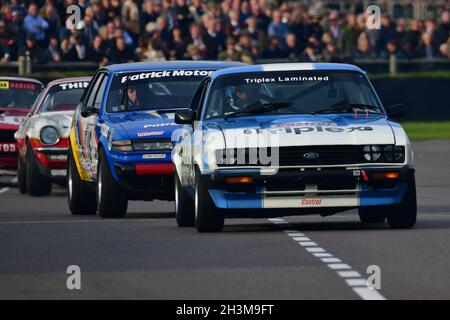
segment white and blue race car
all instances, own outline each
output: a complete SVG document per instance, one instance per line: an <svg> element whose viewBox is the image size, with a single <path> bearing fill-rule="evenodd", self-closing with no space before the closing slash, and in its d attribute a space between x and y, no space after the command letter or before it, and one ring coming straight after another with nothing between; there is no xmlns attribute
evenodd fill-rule
<svg viewBox="0 0 450 320"><path fill-rule="evenodd" d="M186 125L174 149L176 218L179 226L195 226L199 232L222 230L225 217L276 217L288 215L319 214L323 216L357 208L362 223L383 223L387 220L391 228L409 228L415 226L417 209L413 155L410 142L402 127L390 119L405 112L400 104L385 109L362 69L352 65L317 63L295 63L246 66L216 71L203 80L194 97L189 110L178 111L175 115L175 123Z"/></svg>

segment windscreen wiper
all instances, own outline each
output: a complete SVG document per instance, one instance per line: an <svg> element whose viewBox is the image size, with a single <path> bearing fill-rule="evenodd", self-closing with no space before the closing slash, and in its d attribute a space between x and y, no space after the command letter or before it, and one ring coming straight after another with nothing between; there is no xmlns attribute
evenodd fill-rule
<svg viewBox="0 0 450 320"><path fill-rule="evenodd" d="M311 114L331 113L334 112L343 112L348 113L352 112L356 109L372 111L374 111L373 113L381 114L379 113L381 113L379 108L375 106L366 104L353 103L349 103L349 102L344 100L339 102L332 105L327 108L311 112Z"/></svg>
<svg viewBox="0 0 450 320"><path fill-rule="evenodd" d="M230 118L228 117L233 117L244 114L256 114L268 112L288 107L292 105L292 103L290 102L277 102L261 103L258 101L254 103L253 103L242 109L233 113L227 114L224 119Z"/></svg>

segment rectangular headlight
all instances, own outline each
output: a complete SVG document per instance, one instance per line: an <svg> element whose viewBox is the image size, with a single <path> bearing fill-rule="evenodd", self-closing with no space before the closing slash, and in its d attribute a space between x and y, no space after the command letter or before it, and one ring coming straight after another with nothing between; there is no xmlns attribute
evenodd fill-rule
<svg viewBox="0 0 450 320"><path fill-rule="evenodd" d="M163 150L172 150L173 146L172 142L169 140L170 141L164 140L156 140L154 141L134 141L133 143L133 147L135 151L144 151Z"/></svg>
<svg viewBox="0 0 450 320"><path fill-rule="evenodd" d="M133 148L130 140L115 140L117 141L112 141L111 145L111 149L119 151L126 152L133 151Z"/></svg>

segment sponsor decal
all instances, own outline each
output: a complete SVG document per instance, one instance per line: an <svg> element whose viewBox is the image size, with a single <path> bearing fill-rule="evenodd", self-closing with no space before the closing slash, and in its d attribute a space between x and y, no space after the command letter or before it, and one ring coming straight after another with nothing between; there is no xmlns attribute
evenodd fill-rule
<svg viewBox="0 0 450 320"><path fill-rule="evenodd" d="M147 79L152 78L177 77L188 77L193 76L204 77L208 75L214 71L210 70L165 70L163 71L155 71L123 76L121 79L121 83L125 83L127 81L134 81Z"/></svg>
<svg viewBox="0 0 450 320"><path fill-rule="evenodd" d="M152 132L141 132L137 133L137 136L140 137L144 137L157 135L161 135L165 132L163 131L156 131Z"/></svg>
<svg viewBox="0 0 450 320"><path fill-rule="evenodd" d="M273 124L272 127L290 127L309 126L337 126L337 124L332 122L290 122L292 123L287 123Z"/></svg>
<svg viewBox="0 0 450 320"><path fill-rule="evenodd" d="M48 155L47 157L49 160L62 161L66 161L67 159L67 155L50 155L52 154Z"/></svg>
<svg viewBox="0 0 450 320"><path fill-rule="evenodd" d="M0 81L0 89L22 89L35 91L36 89L36 84L32 83L22 82L16 82L4 81Z"/></svg>
<svg viewBox="0 0 450 320"><path fill-rule="evenodd" d="M329 81L329 76L298 76L282 77L278 76L280 77L275 77L253 78L245 78L244 80L247 84L250 83L258 84L261 83L269 83L290 82L295 82L316 81Z"/></svg>
<svg viewBox="0 0 450 320"><path fill-rule="evenodd" d="M86 88L89 86L89 82L85 81L81 81L79 82L75 82L59 84L59 87L63 90L70 90L75 89Z"/></svg>
<svg viewBox="0 0 450 320"><path fill-rule="evenodd" d="M10 82L9 84L9 88L12 89L23 89L35 91L36 89L36 84L23 82Z"/></svg>
<svg viewBox="0 0 450 320"><path fill-rule="evenodd" d="M9 89L9 82L7 81L0 81L0 89Z"/></svg>
<svg viewBox="0 0 450 320"><path fill-rule="evenodd" d="M144 159L162 159L166 158L166 154L145 154L141 157Z"/></svg>
<svg viewBox="0 0 450 320"><path fill-rule="evenodd" d="M144 125L144 129L148 128L163 127L173 126L177 126L177 124L175 123L157 123L153 124L150 124Z"/></svg>
<svg viewBox="0 0 450 320"><path fill-rule="evenodd" d="M305 205L312 206L310 205L316 206L320 206L321 204L322 199L302 199L301 201L301 205Z"/></svg>
<svg viewBox="0 0 450 320"><path fill-rule="evenodd" d="M282 133L299 135L304 133L313 132L322 132L320 133L327 132L335 133L348 132L354 132L363 131L361 132L369 131L373 131L373 127L369 126L356 126L341 128L343 127L332 126L328 127L318 126L303 126L301 127L286 127L266 129L259 128L255 128L245 129L243 133L246 134L278 134Z"/></svg>

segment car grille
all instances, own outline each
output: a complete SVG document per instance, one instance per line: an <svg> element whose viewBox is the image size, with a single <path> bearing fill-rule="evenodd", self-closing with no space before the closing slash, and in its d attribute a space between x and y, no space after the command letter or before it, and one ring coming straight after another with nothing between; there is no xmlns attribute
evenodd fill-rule
<svg viewBox="0 0 450 320"><path fill-rule="evenodd" d="M336 146L305 146L283 147L279 148L279 166L301 166L353 164L362 163L366 162L363 157L362 146L356 145L340 145ZM267 154L266 161L260 159L258 152L258 156L249 157L249 149L245 149L245 163L234 164L232 159L230 163L228 160L233 158L232 154L227 154L226 160L219 161L218 166L243 165L249 165L265 166L275 165L267 161L267 160L271 158L271 153L276 152L276 149L269 149L263 151L263 155ZM216 159L224 159L220 149L216 155ZM238 151L235 148L234 153L234 157L237 158L238 153L243 153L242 149Z"/></svg>
<svg viewBox="0 0 450 320"><path fill-rule="evenodd" d="M14 133L16 132L13 130L0 130L0 142L15 142Z"/></svg>
<svg viewBox="0 0 450 320"><path fill-rule="evenodd" d="M302 146L300 147L282 147L279 151L279 162L281 166L306 165L329 165L352 164L360 163L364 162L361 146ZM308 158L307 155L318 156L314 158Z"/></svg>

